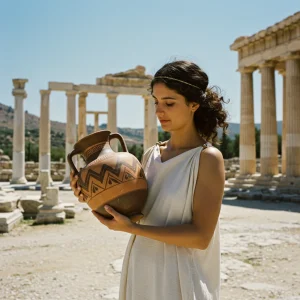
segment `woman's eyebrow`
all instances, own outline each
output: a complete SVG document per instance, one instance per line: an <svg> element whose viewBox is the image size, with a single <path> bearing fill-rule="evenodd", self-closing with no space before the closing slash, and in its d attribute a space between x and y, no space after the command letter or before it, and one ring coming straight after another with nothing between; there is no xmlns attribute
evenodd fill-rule
<svg viewBox="0 0 300 300"><path fill-rule="evenodd" d="M167 97L163 97L160 99L165 100L176 100L176 98L169 96L165 96ZM152 97L157 100L157 99L152 93Z"/></svg>

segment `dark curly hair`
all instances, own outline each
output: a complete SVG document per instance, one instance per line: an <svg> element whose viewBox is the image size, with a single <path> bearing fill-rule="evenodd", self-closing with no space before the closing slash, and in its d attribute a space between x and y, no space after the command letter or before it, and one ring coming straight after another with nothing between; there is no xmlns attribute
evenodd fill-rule
<svg viewBox="0 0 300 300"><path fill-rule="evenodd" d="M166 64L156 72L151 82L150 89L151 93L153 92L153 88L156 83L164 83L168 88L173 90L185 97L187 104L193 102L200 104L194 115L194 123L200 135L207 140L216 143L217 141L217 129L222 128L225 134L228 126L226 120L228 115L224 108L224 104L226 103L220 93L220 89L217 87L208 87L209 80L207 74L198 66L194 63L186 61L175 61Z"/></svg>

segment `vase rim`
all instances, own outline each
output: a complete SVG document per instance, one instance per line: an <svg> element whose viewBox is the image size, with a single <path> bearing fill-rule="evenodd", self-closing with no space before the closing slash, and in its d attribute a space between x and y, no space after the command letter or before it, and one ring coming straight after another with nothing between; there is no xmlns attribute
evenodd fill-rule
<svg viewBox="0 0 300 300"><path fill-rule="evenodd" d="M79 140L74 146L74 150L80 151L80 152L84 151L87 147L89 147L94 144L97 144L102 142L106 142L108 138L111 133L111 131L107 130L102 130L90 134ZM100 136L102 135L106 138L101 140Z"/></svg>

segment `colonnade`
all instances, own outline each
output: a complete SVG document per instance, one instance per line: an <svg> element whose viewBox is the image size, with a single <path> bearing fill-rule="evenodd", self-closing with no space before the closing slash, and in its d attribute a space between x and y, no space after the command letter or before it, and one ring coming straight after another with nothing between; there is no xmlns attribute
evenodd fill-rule
<svg viewBox="0 0 300 300"><path fill-rule="evenodd" d="M285 59L284 68L279 71L283 78L283 109L282 118L283 122L282 137L282 173L288 176L300 176L300 74L300 55L291 55ZM261 74L261 137L260 161L261 165L260 172L262 176L267 175L278 175L278 145L276 115L275 82L275 72L276 62L269 61L262 64L258 68ZM256 162L255 139L253 92L253 72L256 68L250 67L240 68L241 76L241 111L240 144L240 175L256 173Z"/></svg>
<svg viewBox="0 0 300 300"><path fill-rule="evenodd" d="M88 93L71 90L66 90L65 93L67 98L66 135L65 147L66 151L66 163L67 161L67 155L71 152L76 141L87 135L86 115L92 113L95 115L94 130L98 130L99 120L99 114L107 114L107 129L113 132L117 132L117 99L118 93L107 93L108 105L108 112L92 112L86 110L86 104ZM25 83L29 80L23 79L13 79L14 88L13 93L15 100L14 125L13 152L13 175L11 183L26 183L25 172L25 127L24 100L27 96L25 89ZM49 176L51 181L51 145L50 108L50 90L40 90L41 99L40 106L40 124L39 147L39 166L40 170L49 170ZM149 101L149 95L143 97L145 105L144 116L145 120L144 127L144 148L145 150L152 145L157 142L158 138L157 122L153 103ZM70 168L67 162L63 183L69 183ZM78 130L76 135L76 96L78 93ZM113 150L117 151L117 141L112 143Z"/></svg>

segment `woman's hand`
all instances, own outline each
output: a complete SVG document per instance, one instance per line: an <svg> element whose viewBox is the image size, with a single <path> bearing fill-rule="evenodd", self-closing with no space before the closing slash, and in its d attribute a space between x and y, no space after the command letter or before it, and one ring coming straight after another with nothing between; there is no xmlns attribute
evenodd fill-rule
<svg viewBox="0 0 300 300"><path fill-rule="evenodd" d="M129 218L121 214L116 211L111 207L107 205L104 206L104 207L106 211L114 217L112 220L105 218L95 211L91 211L95 216L102 224L106 226L111 230L117 231L121 231L131 233L135 225Z"/></svg>
<svg viewBox="0 0 300 300"><path fill-rule="evenodd" d="M74 174L74 171L71 171L70 174L70 185L74 194L78 199L81 202L85 202L84 199L82 192L81 194L81 189L79 185L77 184L78 178L78 176Z"/></svg>

